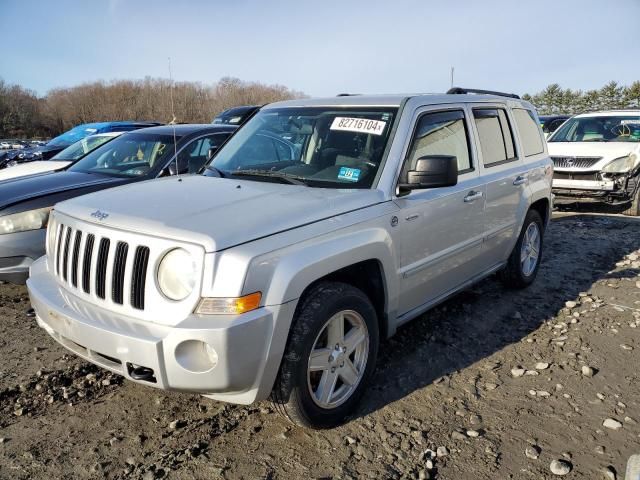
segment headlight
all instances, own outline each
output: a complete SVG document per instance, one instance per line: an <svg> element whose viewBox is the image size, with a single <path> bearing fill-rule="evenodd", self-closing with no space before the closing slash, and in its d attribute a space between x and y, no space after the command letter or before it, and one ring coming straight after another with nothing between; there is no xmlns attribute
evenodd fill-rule
<svg viewBox="0 0 640 480"><path fill-rule="evenodd" d="M167 253L162 259L158 268L157 277L158 284L161 291L167 298L177 301L185 299L192 292L196 282L196 264L190 253L183 249L177 248Z"/></svg>
<svg viewBox="0 0 640 480"><path fill-rule="evenodd" d="M41 229L46 227L50 211L51 211L52 207L47 207L40 209L17 213L0 217L0 235Z"/></svg>
<svg viewBox="0 0 640 480"><path fill-rule="evenodd" d="M623 173L627 172L631 170L637 165L638 161L638 157L634 154L630 154L630 155L616 159L607 164L602 170L603 172L610 173Z"/></svg>

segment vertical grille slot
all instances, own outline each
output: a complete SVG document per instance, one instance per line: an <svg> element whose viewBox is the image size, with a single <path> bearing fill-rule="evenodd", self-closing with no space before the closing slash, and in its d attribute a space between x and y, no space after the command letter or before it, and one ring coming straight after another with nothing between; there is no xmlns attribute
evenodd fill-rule
<svg viewBox="0 0 640 480"><path fill-rule="evenodd" d="M144 310L145 294L145 286L149 255L149 248L145 246L137 246L135 253L132 276L131 291L131 306L140 310Z"/></svg>
<svg viewBox="0 0 640 480"><path fill-rule="evenodd" d="M78 230L75 235L75 239L73 251L72 255L71 268L72 268L71 275L71 281L73 286L77 288L78 284L78 261L80 249L80 245L82 237L82 232Z"/></svg>
<svg viewBox="0 0 640 480"><path fill-rule="evenodd" d="M120 241L117 244L116 248L113 269L112 288L112 300L118 304L123 304L123 292L125 276L125 269L128 251L128 244Z"/></svg>
<svg viewBox="0 0 640 480"><path fill-rule="evenodd" d="M71 237L71 228L67 226L64 244L63 260L62 265L62 275L64 280L67 281L68 277L68 265L69 249Z"/></svg>
<svg viewBox="0 0 640 480"><path fill-rule="evenodd" d="M56 244L56 257L55 262L57 275L59 276L61 272L61 267L62 245L63 233L66 227L62 224L60 224L59 227Z"/></svg>
<svg viewBox="0 0 640 480"><path fill-rule="evenodd" d="M106 280L106 274L110 244L110 240L106 238L102 238L100 241L97 260L96 271L96 278L95 282L96 286L96 295L100 298L105 300Z"/></svg>
<svg viewBox="0 0 640 480"><path fill-rule="evenodd" d="M95 237L93 234L89 234L86 239L85 246L84 258L82 270L82 286L85 293L90 293L90 283L91 265L94 243Z"/></svg>

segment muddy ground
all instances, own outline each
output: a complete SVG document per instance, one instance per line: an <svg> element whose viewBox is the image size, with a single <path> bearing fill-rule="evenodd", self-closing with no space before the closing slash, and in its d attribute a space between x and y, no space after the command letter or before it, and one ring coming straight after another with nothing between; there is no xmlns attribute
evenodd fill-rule
<svg viewBox="0 0 640 480"><path fill-rule="evenodd" d="M229 406L192 395L166 393L128 382L67 354L25 314L29 304L25 288L0 284L0 477L10 479L155 478L296 479L300 478L534 479L557 478L550 467L554 460L554 471L571 470L564 478L591 479L623 478L627 457L640 451L640 231L640 222L623 217L564 213L555 217L546 237L544 262L535 285L524 291L507 291L492 277L401 329L395 337L382 345L377 372L358 414L345 426L329 431L309 431L291 426L263 403L248 407Z"/></svg>

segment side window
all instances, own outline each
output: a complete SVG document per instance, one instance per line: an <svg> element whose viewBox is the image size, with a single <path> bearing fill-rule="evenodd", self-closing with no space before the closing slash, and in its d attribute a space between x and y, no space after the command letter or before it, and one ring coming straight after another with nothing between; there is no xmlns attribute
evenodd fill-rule
<svg viewBox="0 0 640 480"><path fill-rule="evenodd" d="M178 163L180 166L180 170L190 173L190 174L197 173L200 169L207 161L207 156L209 149L213 146L220 146L228 136L228 134L222 134L218 133L197 139L186 146L178 155Z"/></svg>
<svg viewBox="0 0 640 480"><path fill-rule="evenodd" d="M423 114L418 120L414 135L402 173L402 181L406 180L407 171L414 169L418 159L428 155L455 155L458 162L458 169L461 173L472 170L467 130L464 113L461 109Z"/></svg>
<svg viewBox="0 0 640 480"><path fill-rule="evenodd" d="M540 134L539 130L532 112L526 109L514 108L513 111L514 118L521 138L523 152L525 156L530 156L542 153L544 149L543 141ZM549 131L554 131L550 127Z"/></svg>
<svg viewBox="0 0 640 480"><path fill-rule="evenodd" d="M244 144L239 153L239 158L245 157L251 159L251 165L258 165L279 162L279 156L273 138L267 135L257 134L252 137L249 141Z"/></svg>
<svg viewBox="0 0 640 480"><path fill-rule="evenodd" d="M489 166L516 159L513 135L504 109L487 108L473 109L474 117L479 136L484 166Z"/></svg>

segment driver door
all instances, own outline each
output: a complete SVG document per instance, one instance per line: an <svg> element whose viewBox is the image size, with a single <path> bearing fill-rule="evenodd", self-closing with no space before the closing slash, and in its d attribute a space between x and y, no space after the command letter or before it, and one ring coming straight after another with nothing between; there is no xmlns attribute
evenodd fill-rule
<svg viewBox="0 0 640 480"><path fill-rule="evenodd" d="M427 155L455 155L458 161L458 182L455 186L416 190L395 200L401 209L400 217L401 235L401 264L400 279L401 289L399 311L401 315L409 315L446 295L483 270L482 249L484 225L485 186L480 178L467 110L463 105L422 108L415 113L414 132L407 151L403 172L409 170L419 157Z"/></svg>

